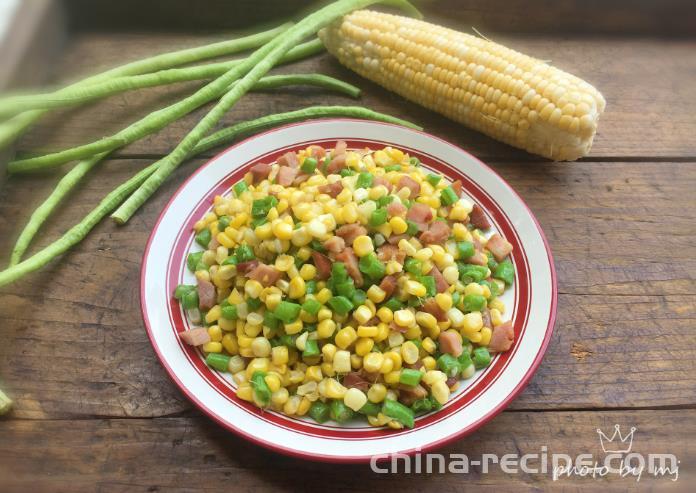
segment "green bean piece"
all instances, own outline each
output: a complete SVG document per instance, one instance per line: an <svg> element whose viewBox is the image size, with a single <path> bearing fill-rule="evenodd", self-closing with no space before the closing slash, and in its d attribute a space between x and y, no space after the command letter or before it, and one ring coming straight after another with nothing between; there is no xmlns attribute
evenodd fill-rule
<svg viewBox="0 0 696 493"><path fill-rule="evenodd" d="M279 325L279 321L275 316L270 310L266 310L264 313L263 325L267 327L272 330L276 330L277 329Z"/></svg>
<svg viewBox="0 0 696 493"><path fill-rule="evenodd" d="M316 293L317 287L317 282L313 280L311 280L306 282L306 294L312 294Z"/></svg>
<svg viewBox="0 0 696 493"><path fill-rule="evenodd" d="M212 238L212 233L207 227L198 233L195 237L195 241L204 248L208 248L208 246Z"/></svg>
<svg viewBox="0 0 696 493"><path fill-rule="evenodd" d="M286 301L281 301L275 309L273 313L276 318L286 323L291 323L296 320L299 315L302 307L298 304Z"/></svg>
<svg viewBox="0 0 696 493"><path fill-rule="evenodd" d="M385 276L386 266L381 262L378 259L374 253L371 253L362 257L361 257L358 263L359 265L359 270L367 275L374 280L381 279Z"/></svg>
<svg viewBox="0 0 696 493"><path fill-rule="evenodd" d="M486 306L487 302L485 297L481 295L475 294L469 294L464 296L463 301L463 307L465 311L470 312L479 311L483 310Z"/></svg>
<svg viewBox="0 0 696 493"><path fill-rule="evenodd" d="M416 223L412 221L407 219L406 221L407 225L407 229L406 234L411 236L415 236L419 231L419 227Z"/></svg>
<svg viewBox="0 0 696 493"><path fill-rule="evenodd" d="M246 298L247 307L249 311L255 311L261 308L262 304L263 304L261 300L257 298Z"/></svg>
<svg viewBox="0 0 696 493"><path fill-rule="evenodd" d="M427 397L422 399L416 400L411 406L412 411L416 414L421 414L432 411L432 401Z"/></svg>
<svg viewBox="0 0 696 493"><path fill-rule="evenodd" d="M389 399L385 399L382 408L382 412L383 414L396 420L409 428L414 428L414 412L410 409L397 401Z"/></svg>
<svg viewBox="0 0 696 493"><path fill-rule="evenodd" d="M419 282L426 287L426 297L433 297L437 293L435 281L434 277L429 275L419 276Z"/></svg>
<svg viewBox="0 0 696 493"><path fill-rule="evenodd" d="M222 318L229 320L235 320L238 318L238 314L237 307L234 305L227 305L229 306L222 307L221 310L221 314Z"/></svg>
<svg viewBox="0 0 696 493"><path fill-rule="evenodd" d="M472 358L476 369L480 369L484 368L490 364L491 360L491 356L487 348L483 347L479 347L474 349Z"/></svg>
<svg viewBox="0 0 696 493"><path fill-rule="evenodd" d="M405 271L420 277L422 273L422 262L412 257L407 257L403 266Z"/></svg>
<svg viewBox="0 0 696 493"><path fill-rule="evenodd" d="M229 216L225 215L219 217L218 222L218 231L222 232L223 231L230 225L231 219Z"/></svg>
<svg viewBox="0 0 696 493"><path fill-rule="evenodd" d="M350 420L353 416L354 412L347 406L346 406L342 400L332 400L329 406L330 408L330 414L331 418L338 423L344 423Z"/></svg>
<svg viewBox="0 0 696 493"><path fill-rule="evenodd" d="M389 299L385 304L384 302L384 306L388 308L393 312L399 310L403 308L403 303L399 300L394 297Z"/></svg>
<svg viewBox="0 0 696 493"><path fill-rule="evenodd" d="M428 174L426 178L426 179L433 187L437 186L440 181L441 181L442 177L441 175L432 174Z"/></svg>
<svg viewBox="0 0 696 493"><path fill-rule="evenodd" d="M312 298L308 298L302 305L302 310L312 315L317 315L322 306L320 302Z"/></svg>
<svg viewBox="0 0 696 493"><path fill-rule="evenodd" d="M328 302L329 305L333 311L340 315L344 315L348 313L353 307L352 302L347 298L343 296L335 296L330 298Z"/></svg>
<svg viewBox="0 0 696 493"><path fill-rule="evenodd" d="M220 353L209 353L206 357L206 364L212 368L221 372L225 372L228 371L228 367L231 357L227 355Z"/></svg>
<svg viewBox="0 0 696 493"><path fill-rule="evenodd" d="M377 404L370 401L367 401L357 412L364 415L375 416L381 412L381 405Z"/></svg>
<svg viewBox="0 0 696 493"><path fill-rule="evenodd" d="M467 241L461 241L456 243L458 255L458 259L467 259L474 255L475 249L473 242Z"/></svg>
<svg viewBox="0 0 696 493"><path fill-rule="evenodd" d="M459 272L460 279L462 283L467 284L471 282L478 282L482 280L487 276L488 272L487 267L483 266L462 263L458 262L457 264Z"/></svg>
<svg viewBox="0 0 696 493"><path fill-rule="evenodd" d="M309 174L313 174L315 171L318 163L315 157L308 157L306 158L305 158L301 166L301 169L304 173Z"/></svg>
<svg viewBox="0 0 696 493"><path fill-rule="evenodd" d="M247 262L255 259L256 258L252 248L249 245L243 244L239 245L235 251L235 257L238 264L243 262Z"/></svg>
<svg viewBox="0 0 696 493"><path fill-rule="evenodd" d="M317 356L321 353L320 352L317 341L312 339L308 339L305 343L305 348L302 354L302 358L309 358Z"/></svg>
<svg viewBox="0 0 696 493"><path fill-rule="evenodd" d="M440 200L443 205L447 206L452 204L456 202L459 198L456 193L450 186L445 187L440 193Z"/></svg>
<svg viewBox="0 0 696 493"><path fill-rule="evenodd" d="M510 259L508 258L499 263L493 273L493 277L499 279L503 280L507 286L512 285L514 280L515 270L513 265Z"/></svg>
<svg viewBox="0 0 696 493"><path fill-rule="evenodd" d="M361 172L358 177L356 184L356 188L363 188L367 189L371 187L373 182L373 174L366 172Z"/></svg>
<svg viewBox="0 0 696 493"><path fill-rule="evenodd" d="M352 297L352 302L354 306L359 306L363 304L364 304L367 299L367 296L365 291L361 289L355 289L355 291Z"/></svg>
<svg viewBox="0 0 696 493"><path fill-rule="evenodd" d="M386 208L377 208L371 213L369 220L369 225L373 227L378 227L387 222L387 218L388 214Z"/></svg>
<svg viewBox="0 0 696 493"><path fill-rule="evenodd" d="M191 252L187 257L187 267L191 272L195 272L197 266L201 260L204 252L200 251L201 252Z"/></svg>
<svg viewBox="0 0 696 493"><path fill-rule="evenodd" d="M279 339L282 345L286 346L289 348L296 348L296 344L297 334L292 335L284 334L279 337Z"/></svg>
<svg viewBox="0 0 696 493"><path fill-rule="evenodd" d="M241 180L233 186L233 190L235 194L236 197L240 197L244 192L248 190L248 186L246 182L243 180Z"/></svg>
<svg viewBox="0 0 696 493"><path fill-rule="evenodd" d="M384 167L384 168L386 172L395 171L401 171L401 166L397 164L393 165L388 165Z"/></svg>
<svg viewBox="0 0 696 493"><path fill-rule="evenodd" d="M409 160L410 165L415 166L417 167L421 165L421 164L420 160L416 157L411 157Z"/></svg>
<svg viewBox="0 0 696 493"><path fill-rule="evenodd" d="M354 283L351 278L351 281L347 281L336 284L335 282L333 285L334 291L345 298L352 299L355 293L356 289Z"/></svg>
<svg viewBox="0 0 696 493"><path fill-rule="evenodd" d="M403 368L400 373L399 382L402 384L414 387L418 385L423 375L421 371L415 369Z"/></svg>
<svg viewBox="0 0 696 493"><path fill-rule="evenodd" d="M308 412L311 418L318 423L323 423L327 421L330 417L330 411L328 405L321 401L317 400L318 401L313 402Z"/></svg>
<svg viewBox="0 0 696 493"><path fill-rule="evenodd" d="M452 355L447 353L443 353L437 360L437 365L439 369L449 377L455 377L461 372L461 367L459 361Z"/></svg>
<svg viewBox="0 0 696 493"><path fill-rule="evenodd" d="M265 380L266 373L259 371L253 373L250 381L254 395L254 401L261 407L267 407L270 403L272 393Z"/></svg>

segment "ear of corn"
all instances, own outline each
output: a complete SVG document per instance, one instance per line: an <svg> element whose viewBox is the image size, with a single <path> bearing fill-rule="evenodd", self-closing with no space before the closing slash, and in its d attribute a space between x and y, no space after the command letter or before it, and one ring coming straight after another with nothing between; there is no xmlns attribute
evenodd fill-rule
<svg viewBox="0 0 696 493"><path fill-rule="evenodd" d="M576 160L589 152L600 115L606 106L603 96L590 84L544 62L487 40L414 19L366 10L360 10L347 15L321 31L319 35L328 50L344 65L360 74L409 99L503 142L555 160Z"/></svg>

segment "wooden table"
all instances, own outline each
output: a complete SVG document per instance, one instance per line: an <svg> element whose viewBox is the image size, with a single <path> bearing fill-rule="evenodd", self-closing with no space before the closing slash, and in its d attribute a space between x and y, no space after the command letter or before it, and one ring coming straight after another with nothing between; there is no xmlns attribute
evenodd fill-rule
<svg viewBox="0 0 696 493"><path fill-rule="evenodd" d="M125 228L107 221L97 227L82 244L45 269L0 290L0 380L16 402L13 412L0 419L0 491L191 491L225 489L229 491L306 490L456 491L471 485L504 491L560 488L621 490L642 487L686 492L696 479L696 48L693 9L678 1L647 5L617 2L607 7L588 2L506 2L490 0L468 2L466 8L453 1L428 3L425 16L468 31L472 24L493 39L553 63L597 85L608 101L590 157L574 163L552 163L510 148L420 108L343 69L327 54L279 70L304 72L317 71L342 78L365 89L360 104L421 123L430 132L457 144L486 161L521 194L543 226L555 257L559 286L559 312L554 336L540 369L524 392L501 415L475 433L446 447L443 452L470 455L538 452L541 447L571 455L601 452L595 428L635 427L634 452L676 454L681 461L679 482L650 478L567 478L554 483L550 474L505 474L496 466L486 475L477 467L468 475L375 475L367 465L342 466L307 462L274 454L221 429L195 409L168 378L152 351L141 320L138 291L141 254L157 215L182 180L208 158L193 159L177 171ZM230 27L249 26L242 13L218 1L188 13L178 1L162 14L174 28L154 31L148 23L159 15L133 1L109 3L103 16L89 16L90 3L77 1L69 11L77 25L52 64L52 81L63 81L145 55L229 37ZM78 110L57 113L45 119L18 144L17 152L55 150L106 135L199 85L194 83L124 94ZM201 109L155 135L120 150L81 186L42 231L35 248L49 244L118 183L171 149L205 112ZM57 181L58 173L43 177L11 177L0 187L0 260L6 262L20 226ZM294 89L246 96L225 118L225 123L314 104L345 104L347 100L315 89ZM297 1L279 4L277 15L295 10ZM256 8L253 20L274 20Z"/></svg>

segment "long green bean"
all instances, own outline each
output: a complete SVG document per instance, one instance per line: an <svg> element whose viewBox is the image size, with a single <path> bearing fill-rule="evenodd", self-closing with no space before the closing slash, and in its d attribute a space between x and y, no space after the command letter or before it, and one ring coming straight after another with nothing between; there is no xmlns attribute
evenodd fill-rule
<svg viewBox="0 0 696 493"><path fill-rule="evenodd" d="M63 90L70 90L76 87L97 83L114 77L147 73L225 55L236 53L261 46L280 35L284 31L288 29L291 24L287 23L270 30L236 39L224 41L203 46L161 54L125 64L79 81L68 86ZM24 131L28 127L42 116L45 112L41 110L32 110L20 114L9 120L0 124L0 149L4 148L18 138Z"/></svg>
<svg viewBox="0 0 696 493"><path fill-rule="evenodd" d="M112 216L118 223L125 223L178 166L195 146L212 128L229 109L264 75L271 69L284 54L303 39L314 34L329 23L353 10L365 7L375 3L391 3L402 7L411 5L405 0L392 0L388 1L372 0L339 0L311 14L284 33L279 42L274 41L250 55L248 60L253 60L254 65L238 83L222 97L219 101L182 140L172 152L164 158L158 168L117 210ZM200 91L211 88L226 76L222 76ZM234 72L233 68L228 74Z"/></svg>
<svg viewBox="0 0 696 493"><path fill-rule="evenodd" d="M218 77L239 64L241 59L182 68L175 68L144 74L116 77L84 86L70 87L60 91L43 94L23 95L0 98L0 116L12 115L25 111L36 109L51 109L72 106L132 90L187 81L210 79ZM319 39L315 38L292 49L278 63L287 63L308 57L323 50L323 45Z"/></svg>
<svg viewBox="0 0 696 493"><path fill-rule="evenodd" d="M63 200L91 169L99 163L108 153L101 153L89 158L78 162L58 183L50 195L34 212L19 237L12 252L9 265L16 265L21 259L39 229L59 203ZM356 87L334 78L319 74L290 74L288 75L275 75L262 78L254 85L253 90L265 90L288 85L313 85L343 93L353 97L358 97L360 90Z"/></svg>
<svg viewBox="0 0 696 493"><path fill-rule="evenodd" d="M0 286L14 282L23 276L40 268L81 241L98 222L112 211L149 176L156 170L160 163L160 160L145 168L110 193L79 223L47 247L21 262L0 272ZM332 106L334 107L312 107L285 113L270 115L253 120L242 122L219 131L200 141L189 156L191 156L230 141L242 135L249 134L270 126L280 125L309 118L342 116L371 119L397 124L419 129L420 127L403 120L360 107Z"/></svg>

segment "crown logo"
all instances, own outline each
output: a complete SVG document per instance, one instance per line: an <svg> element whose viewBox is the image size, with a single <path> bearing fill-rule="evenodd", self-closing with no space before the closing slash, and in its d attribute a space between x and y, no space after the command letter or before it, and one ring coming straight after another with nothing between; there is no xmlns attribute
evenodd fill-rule
<svg viewBox="0 0 696 493"><path fill-rule="evenodd" d="M636 427L631 427L631 431L626 436L622 436L620 430L620 425L616 423L614 427L615 431L611 438L607 437L598 427L596 430L600 438L600 443L602 448L605 453L629 453L632 447L633 435L636 430Z"/></svg>

